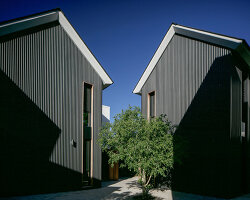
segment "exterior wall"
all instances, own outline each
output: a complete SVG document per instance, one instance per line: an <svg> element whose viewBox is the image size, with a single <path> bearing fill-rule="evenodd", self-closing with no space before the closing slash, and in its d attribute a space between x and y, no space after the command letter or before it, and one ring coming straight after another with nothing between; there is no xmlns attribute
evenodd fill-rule
<svg viewBox="0 0 250 200"><path fill-rule="evenodd" d="M80 174L82 171L82 143L83 139L82 134L82 101L83 81L93 85L93 115L94 119L93 124L93 178L101 181L101 151L97 141L98 131L101 126L102 104L102 81L86 59L80 52L60 25L57 25L52 27L20 36L20 37L8 39L7 41L1 41L0 46L0 66L1 72L7 76L51 121L59 128L60 132L49 157L49 161L56 166ZM75 148L71 143L72 138L76 143Z"/></svg>
<svg viewBox="0 0 250 200"><path fill-rule="evenodd" d="M170 120L175 124L179 124L179 123L187 110L200 86L207 74L215 59L222 56L230 54L230 51L225 49L213 46L205 43L190 39L177 35L175 35L171 41L148 79L142 88L142 111L144 115L146 115L147 107L147 94L156 89L156 99L157 103L156 110L156 114L159 115L163 113L168 113Z"/></svg>
<svg viewBox="0 0 250 200"><path fill-rule="evenodd" d="M110 106L102 105L102 126L103 126L108 122L110 122Z"/></svg>
<svg viewBox="0 0 250 200"><path fill-rule="evenodd" d="M243 188L245 187L245 183L243 181L246 175L246 169L242 169L245 167L245 163L243 163L243 160L246 154L244 155L242 151L243 149L241 133L242 127L242 79L242 71L241 72L237 67L231 68L230 87L231 85L230 100L230 114L231 112L230 119L230 136L229 134L230 145L228 149L228 154L231 159L230 165L228 166L228 170L231 172L235 172L231 175L229 174L230 179L229 179L231 186L237 187L238 186L239 187L238 192L239 193L243 192ZM238 185L234 186L233 182L230 181L234 181L237 180ZM238 169L237 172L234 170ZM241 168L238 167L240 166Z"/></svg>
<svg viewBox="0 0 250 200"><path fill-rule="evenodd" d="M181 36L176 34L172 39L142 89L141 100L143 116L147 114L147 96L149 92L156 91L156 115L166 114L171 121L178 126L176 134L181 135L186 142L186 150L182 165L175 165L173 181L173 189L176 190L206 195L228 197L239 194L241 190L241 169L240 154L241 148L240 141L241 141L239 125L230 122L241 115L238 110L241 104L237 104L240 93L239 82L234 86L233 80L237 70L233 64L232 56L230 50Z"/></svg>
<svg viewBox="0 0 250 200"><path fill-rule="evenodd" d="M109 167L108 160L109 158L106 152L102 152L102 180L109 180ZM106 123L110 122L110 106L102 105L102 126L105 126L106 124Z"/></svg>
<svg viewBox="0 0 250 200"><path fill-rule="evenodd" d="M246 184L246 192L249 192L250 190L250 133L250 103L249 105L250 99L250 86L249 75L247 78L246 84L246 91L248 91L249 92L245 95L246 99L246 132L246 160L245 160L247 176L245 176Z"/></svg>

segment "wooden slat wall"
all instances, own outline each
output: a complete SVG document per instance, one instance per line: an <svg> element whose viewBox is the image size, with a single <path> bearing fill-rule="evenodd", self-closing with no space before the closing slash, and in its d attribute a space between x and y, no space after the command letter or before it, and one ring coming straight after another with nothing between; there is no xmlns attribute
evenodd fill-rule
<svg viewBox="0 0 250 200"><path fill-rule="evenodd" d="M82 89L84 81L93 85L94 101L93 109L94 111L94 130L93 175L96 180L101 180L101 151L97 141L98 133L101 126L102 102L102 80L91 66L85 57L80 52L60 25L25 34L20 37L9 39L0 43L0 68L4 74L8 76L27 96L60 130L60 134L57 140L50 158L51 162L59 166L81 173L82 171ZM70 142L72 139L76 141L76 147L73 147Z"/></svg>

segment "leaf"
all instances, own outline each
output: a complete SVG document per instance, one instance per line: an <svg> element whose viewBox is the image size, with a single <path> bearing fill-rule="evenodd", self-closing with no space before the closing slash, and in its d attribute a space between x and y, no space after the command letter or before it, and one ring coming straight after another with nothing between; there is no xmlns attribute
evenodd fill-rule
<svg viewBox="0 0 250 200"><path fill-rule="evenodd" d="M174 133L176 129L168 119L166 115L162 115L149 121L145 119L142 115L139 107L133 107L129 106L129 108L116 115L112 124L108 123L101 129L98 141L103 151L107 151L109 158L109 163L112 164L119 161L122 161L122 167L127 167L129 169L140 175L139 170L144 172L146 179L143 183L147 183L150 176L151 175L155 177L159 175L163 176L167 176L172 168L173 168L174 160L180 162L183 155L183 151L181 138L176 137L174 138ZM175 160L174 157L174 152L173 144L175 141L175 150L180 151L175 153ZM146 188L146 185L142 186Z"/></svg>

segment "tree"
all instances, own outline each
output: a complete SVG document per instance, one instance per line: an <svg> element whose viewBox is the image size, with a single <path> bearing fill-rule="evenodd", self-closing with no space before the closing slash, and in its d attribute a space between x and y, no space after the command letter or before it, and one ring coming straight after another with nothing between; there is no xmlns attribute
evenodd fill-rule
<svg viewBox="0 0 250 200"><path fill-rule="evenodd" d="M142 184L143 194L148 194L151 178L160 175L165 177L173 167L174 162L173 143L173 135L175 128L167 118L163 115L152 119L148 121L142 115L138 107L130 107L125 111L123 111L115 116L113 124L107 123L105 127L103 127L100 133L99 142L103 151L106 151L109 157L109 163L112 165L120 160L123 161L121 167L127 166L129 170L136 172L140 177L139 182Z"/></svg>

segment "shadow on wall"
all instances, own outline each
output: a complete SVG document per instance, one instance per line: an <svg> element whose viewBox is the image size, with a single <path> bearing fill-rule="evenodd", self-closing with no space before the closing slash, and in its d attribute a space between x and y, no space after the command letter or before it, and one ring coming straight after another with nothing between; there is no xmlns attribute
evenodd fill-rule
<svg viewBox="0 0 250 200"><path fill-rule="evenodd" d="M0 71L0 91L1 95L0 102L0 158L1 162L0 169L0 196L16 195L49 192L60 191L65 189L74 187L76 185L72 185L72 180L79 180L75 183L81 182L81 174L50 162L49 161L51 153L60 133L60 129L34 104L2 71Z"/></svg>
<svg viewBox="0 0 250 200"><path fill-rule="evenodd" d="M187 151L181 165L175 164L172 183L173 190L210 196L224 197L227 198L241 194L241 138L237 131L237 121L234 125L236 129L230 138L230 76L233 82L239 83L240 79L237 70L232 64L232 55L226 55L215 60L183 117L175 134L183 137L186 142ZM174 145L174 152L177 152L178 146Z"/></svg>

